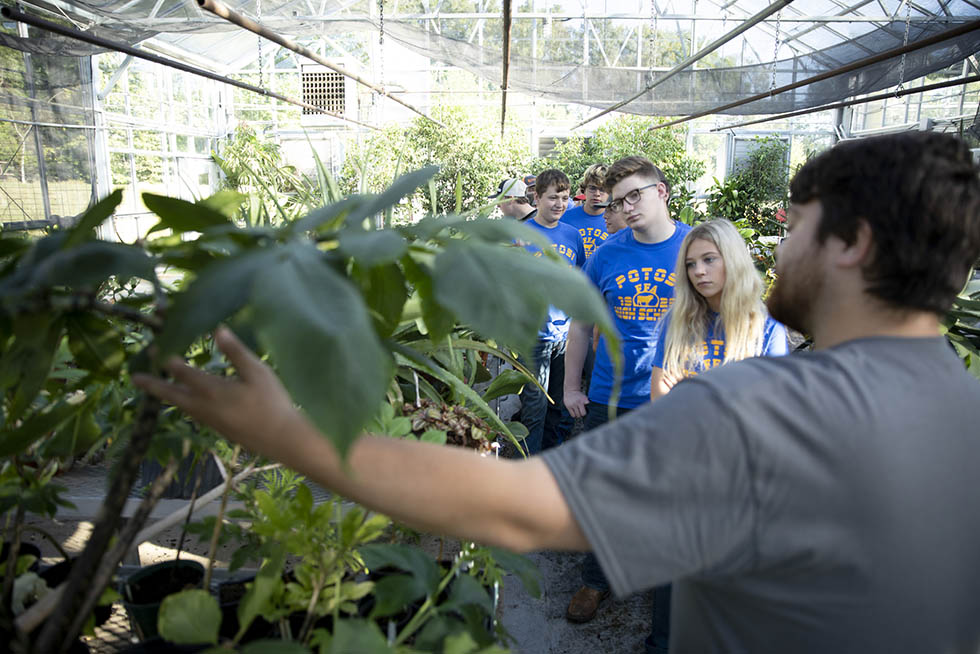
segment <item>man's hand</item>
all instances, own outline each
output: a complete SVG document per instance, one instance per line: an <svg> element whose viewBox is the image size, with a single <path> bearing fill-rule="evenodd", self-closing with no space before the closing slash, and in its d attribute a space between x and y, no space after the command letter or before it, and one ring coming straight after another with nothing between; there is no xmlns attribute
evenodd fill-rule
<svg viewBox="0 0 980 654"><path fill-rule="evenodd" d="M213 428L230 440L240 443L248 450L273 458L282 444L282 439L297 431L296 425L306 420L294 406L288 395L273 371L261 361L226 327L219 327L215 333L215 342L238 372L238 378L223 378L192 368L175 356L165 363L165 369L174 377L172 382L144 374L133 375L134 385L181 409L196 420Z"/></svg>
<svg viewBox="0 0 980 654"><path fill-rule="evenodd" d="M564 403L570 414L574 418L578 418L585 417L587 410L586 408L589 403L588 397L580 390L572 390L564 389Z"/></svg>

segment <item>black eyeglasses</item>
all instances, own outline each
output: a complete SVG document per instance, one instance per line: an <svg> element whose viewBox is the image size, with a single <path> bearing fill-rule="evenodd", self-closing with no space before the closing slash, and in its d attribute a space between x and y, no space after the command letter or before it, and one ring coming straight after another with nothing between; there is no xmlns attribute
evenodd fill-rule
<svg viewBox="0 0 980 654"><path fill-rule="evenodd" d="M623 197L609 202L607 208L615 213L620 212L623 208L624 201L629 203L631 206L635 206L642 196L641 191L651 187L657 186L661 183L660 181L634 189L625 194Z"/></svg>

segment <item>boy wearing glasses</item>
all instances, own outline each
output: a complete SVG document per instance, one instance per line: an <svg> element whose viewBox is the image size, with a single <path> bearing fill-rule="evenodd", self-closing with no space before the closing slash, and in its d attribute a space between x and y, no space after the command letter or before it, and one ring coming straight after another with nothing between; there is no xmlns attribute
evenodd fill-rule
<svg viewBox="0 0 980 654"><path fill-rule="evenodd" d="M662 171L646 158L634 156L619 160L608 169L604 180L611 197L607 210L622 214L628 227L607 240L586 263L585 272L599 289L610 308L620 337L624 365L621 392L616 405L620 415L649 401L651 365L655 349L655 332L659 321L673 301L674 269L681 244L690 227L671 220L667 206L669 187ZM570 327L566 349L564 401L572 417L584 417L586 432L607 422L614 379L613 365L603 337L599 340L587 396L581 390L583 369L593 325L574 320ZM583 563L582 587L572 598L565 616L572 622L587 622L593 618L601 601L609 595L609 585L594 554L588 553Z"/></svg>
<svg viewBox="0 0 980 654"><path fill-rule="evenodd" d="M584 194L584 203L579 206L569 208L562 217L561 221L576 228L582 236L586 257L591 257L596 248L608 238L609 234L605 228L603 214L608 195L605 189L605 176L607 168L604 164L594 164L585 171L579 191Z"/></svg>

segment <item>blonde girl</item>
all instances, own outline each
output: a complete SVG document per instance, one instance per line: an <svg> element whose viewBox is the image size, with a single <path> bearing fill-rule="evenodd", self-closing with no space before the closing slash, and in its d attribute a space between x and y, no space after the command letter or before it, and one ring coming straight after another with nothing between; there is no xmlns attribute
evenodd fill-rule
<svg viewBox="0 0 980 654"><path fill-rule="evenodd" d="M663 321L658 337L651 378L651 400L666 394L678 380L718 365L760 355L776 356L788 354L788 341L785 327L770 317L762 301L763 283L753 264L745 243L738 231L727 219L716 219L696 226L687 234L678 254L674 303Z"/></svg>

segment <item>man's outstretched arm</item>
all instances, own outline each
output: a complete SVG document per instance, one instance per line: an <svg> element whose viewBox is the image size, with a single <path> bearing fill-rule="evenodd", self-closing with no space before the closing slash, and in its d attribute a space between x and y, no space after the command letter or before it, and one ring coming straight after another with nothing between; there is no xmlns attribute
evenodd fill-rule
<svg viewBox="0 0 980 654"><path fill-rule="evenodd" d="M295 407L274 373L225 328L218 328L215 341L240 374L238 378L221 378L193 368L174 358L166 366L173 377L172 382L145 375L133 375L136 385L185 411L190 416L251 451L280 462L337 493L416 528L519 551L542 549L584 550L590 548L547 466L539 458L517 461L488 459L458 448L372 436L360 437L351 448L346 467L335 449Z"/></svg>

